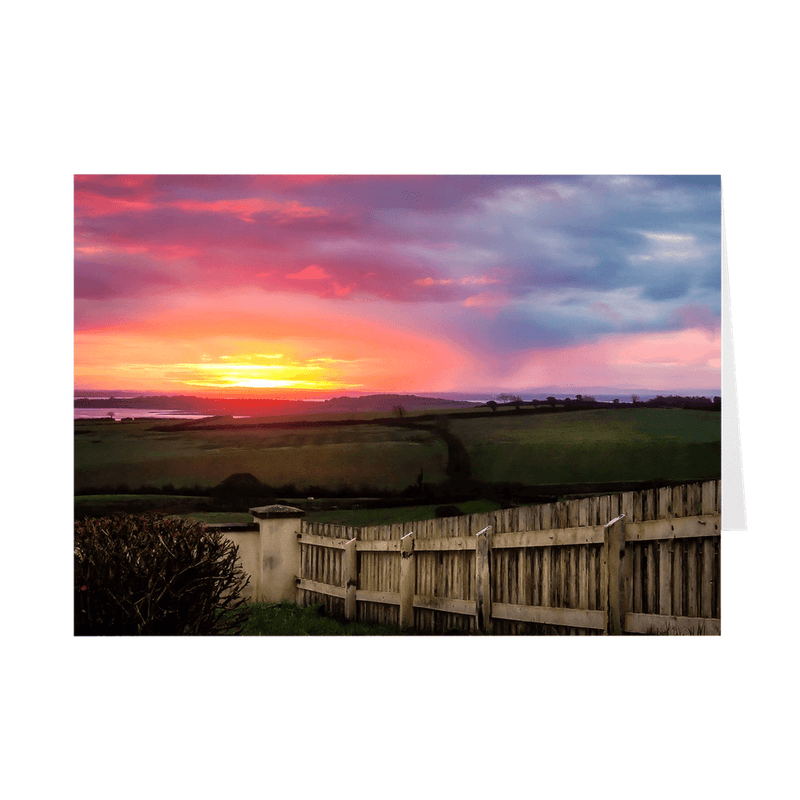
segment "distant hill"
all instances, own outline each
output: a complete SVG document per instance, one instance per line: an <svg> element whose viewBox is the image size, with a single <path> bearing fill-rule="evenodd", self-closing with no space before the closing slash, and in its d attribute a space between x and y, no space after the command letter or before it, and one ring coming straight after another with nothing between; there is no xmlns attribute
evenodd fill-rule
<svg viewBox="0 0 800 800"><path fill-rule="evenodd" d="M109 397L104 399L75 397L74 408L120 408L174 410L221 416L230 415L253 416L296 415L322 413L352 413L381 411L390 412L399 405L406 411L437 408L460 408L477 406L474 402L396 394L377 394L360 397L340 397L322 401L308 401L269 399L227 398L205 398L190 396L146 396L122 398Z"/></svg>
<svg viewBox="0 0 800 800"><path fill-rule="evenodd" d="M398 406L408 411L437 408L455 408L474 407L480 404L475 402L397 394L377 394L359 397L340 397L313 404L322 407L318 410L328 413L339 413L385 411L389 412Z"/></svg>

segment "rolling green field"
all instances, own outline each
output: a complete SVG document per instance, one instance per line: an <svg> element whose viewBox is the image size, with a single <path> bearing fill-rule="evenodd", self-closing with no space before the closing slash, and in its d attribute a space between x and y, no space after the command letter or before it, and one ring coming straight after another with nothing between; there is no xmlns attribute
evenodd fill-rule
<svg viewBox="0 0 800 800"><path fill-rule="evenodd" d="M676 409L639 408L592 410L537 416L512 416L453 421L450 430L461 439L472 461L473 477L483 481L516 482L532 485L590 482L665 480L690 480L719 477L721 469L721 418L718 412Z"/></svg>
<svg viewBox="0 0 800 800"><path fill-rule="evenodd" d="M115 487L123 483L132 489L142 486L171 484L176 487L213 487L234 473L251 473L263 483L272 486L295 484L299 487L316 485L334 488L367 485L390 491L401 490L415 481L422 468L429 483L445 479L447 448L440 439L427 432L369 425L301 429L199 430L176 432L154 431L152 421L96 424L76 423L75 450L75 493L86 487ZM81 428L90 432L78 434Z"/></svg>
<svg viewBox="0 0 800 800"><path fill-rule="evenodd" d="M324 428L157 431L152 421L119 423L91 420L75 423L75 494L104 487L111 493L124 483L130 489L171 484L179 495L181 487L213 487L234 473L251 473L263 483L275 487L294 484L301 492L312 485L329 489L369 487L392 493L414 484L422 469L425 483L435 485L447 479L448 447L436 432L395 426L357 425ZM448 430L462 442L471 462L472 478L486 482L509 482L536 485L608 481L695 480L718 477L721 470L721 418L718 412L677 409L630 408L576 411L552 414L499 414L470 419L453 414Z"/></svg>

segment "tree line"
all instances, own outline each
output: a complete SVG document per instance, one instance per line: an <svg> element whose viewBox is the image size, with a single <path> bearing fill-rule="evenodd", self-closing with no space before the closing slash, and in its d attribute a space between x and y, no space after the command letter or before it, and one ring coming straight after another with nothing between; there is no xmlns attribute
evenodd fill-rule
<svg viewBox="0 0 800 800"><path fill-rule="evenodd" d="M641 407L660 408L679 408L717 411L721 409L721 397L717 396L711 398L703 396L660 395L644 401L637 393L630 396L630 402L614 399L610 402L606 401L597 401L593 395L576 394L574 398L568 396L561 399L551 396L541 399L533 398L526 402L520 395L502 394L482 405L494 411L501 407L513 407L520 411L523 407L548 407L555 408L559 407L568 409L575 408Z"/></svg>

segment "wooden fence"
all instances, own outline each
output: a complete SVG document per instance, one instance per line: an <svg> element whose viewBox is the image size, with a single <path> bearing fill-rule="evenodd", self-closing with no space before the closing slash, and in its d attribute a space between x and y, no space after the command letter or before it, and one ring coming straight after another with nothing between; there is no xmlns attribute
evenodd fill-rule
<svg viewBox="0 0 800 800"><path fill-rule="evenodd" d="M490 513L365 528L356 528L301 521L299 537L300 550L296 597L299 604L322 603L328 611L347 619L412 627L420 632L483 631L498 634L552 633L580 635L659 632L720 634L720 580L721 508L720 481L713 481L501 510Z"/></svg>

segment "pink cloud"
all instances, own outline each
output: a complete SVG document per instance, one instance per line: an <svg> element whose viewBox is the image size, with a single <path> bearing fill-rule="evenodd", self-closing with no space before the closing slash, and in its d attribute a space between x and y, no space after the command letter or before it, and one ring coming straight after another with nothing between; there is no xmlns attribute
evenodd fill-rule
<svg viewBox="0 0 800 800"><path fill-rule="evenodd" d="M676 310L674 317L674 321L678 322L682 327L691 328L703 328L707 330L715 330L719 329L720 323L720 318L713 314L711 310L706 306L702 306L694 304L689 304Z"/></svg>
<svg viewBox="0 0 800 800"><path fill-rule="evenodd" d="M673 391L700 386L719 385L721 342L719 332L711 332L701 327L668 333L608 335L593 343L560 348L550 348L530 351L514 362L512 374L504 376L504 384L511 386L535 386L557 385L581 387L592 386L626 387Z"/></svg>
<svg viewBox="0 0 800 800"><path fill-rule="evenodd" d="M499 283L499 279L492 278L485 276L466 276L458 280L451 278L436 279L429 277L415 280L413 284L421 286L432 286L457 284L464 285L485 285Z"/></svg>
<svg viewBox="0 0 800 800"><path fill-rule="evenodd" d="M155 175L138 174L124 175L98 174L94 175L74 175L75 184L89 183L97 186L111 188L125 187L127 189L137 189L144 186L151 186L155 179Z"/></svg>
<svg viewBox="0 0 800 800"><path fill-rule="evenodd" d="M187 211L222 213L229 213L247 222L254 222L253 215L259 213L272 213L279 219L285 220L292 219L304 219L328 216L329 212L323 208L304 205L297 201L288 201L284 202L257 198L243 198L230 200L208 201L186 200L176 201L168 205Z"/></svg>
<svg viewBox="0 0 800 800"><path fill-rule="evenodd" d="M318 280L329 279L331 276L323 269L316 265L310 265L296 273L291 273L286 275L286 278L298 280Z"/></svg>
<svg viewBox="0 0 800 800"><path fill-rule="evenodd" d="M83 216L93 218L130 212L140 212L152 210L157 206L154 201L155 193L154 184L157 177L150 175L74 175L75 195L75 213L76 219Z"/></svg>
<svg viewBox="0 0 800 800"><path fill-rule="evenodd" d="M650 364L687 367L706 363L711 359L718 358L720 354L720 340L719 333L714 334L703 328L694 328L675 332L633 336L625 340L619 340L609 348L609 353L612 357L610 363L622 366Z"/></svg>
<svg viewBox="0 0 800 800"><path fill-rule="evenodd" d="M427 286L442 285L446 285L454 283L453 279L434 279L430 277L427 277L422 279L418 279L414 281L414 285Z"/></svg>
<svg viewBox="0 0 800 800"><path fill-rule="evenodd" d="M499 283L499 279L491 278L485 275L481 276L466 276L459 281L463 285L485 285Z"/></svg>
<svg viewBox="0 0 800 800"><path fill-rule="evenodd" d="M509 296L505 293L491 292L484 292L470 296L463 301L462 306L468 308L473 308L483 313L495 313L510 302Z"/></svg>
<svg viewBox="0 0 800 800"><path fill-rule="evenodd" d="M130 199L126 197L110 197L78 189L75 193L75 214L85 217L94 217L131 212L144 212L156 208L156 204L151 201Z"/></svg>

